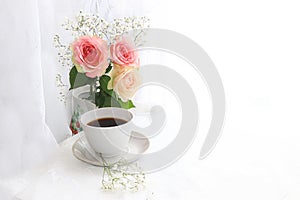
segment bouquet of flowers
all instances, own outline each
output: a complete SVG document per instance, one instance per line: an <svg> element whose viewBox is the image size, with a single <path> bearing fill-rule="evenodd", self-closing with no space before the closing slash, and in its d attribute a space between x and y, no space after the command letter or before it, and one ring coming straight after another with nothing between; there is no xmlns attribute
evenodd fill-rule
<svg viewBox="0 0 300 200"><path fill-rule="evenodd" d="M134 106L130 99L134 94L139 86L141 81L138 69L139 69L139 60L138 55L134 50L134 46L129 39L122 37L118 38L116 42L108 46L107 42L98 36L82 36L76 40L71 45L71 49L73 53L73 57L72 58L74 65L69 74L70 88L71 89L85 85L90 85L90 96L87 98L95 103L97 107L115 107L130 108Z"/></svg>
<svg viewBox="0 0 300 200"><path fill-rule="evenodd" d="M59 60L63 66L66 65L70 67L69 77L70 89L74 89L86 85L90 85L90 91L88 99L92 101L98 108L105 107L121 107L127 109L135 107L131 99L137 90L141 83L141 78L139 72L140 62L138 52L134 49L142 43L141 38L143 34L143 28L149 27L149 19L145 17L127 17L114 20L110 23L101 18L95 14L86 14L80 12L74 21L67 20L63 27L67 30L72 31L74 37L74 41L67 45L61 43L60 38L57 34L54 39L55 43L55 47L59 49ZM136 34L132 36L126 35L130 30L135 30Z"/></svg>
<svg viewBox="0 0 300 200"><path fill-rule="evenodd" d="M149 27L149 19L145 17L127 17L116 19L109 23L98 15L80 12L75 18L75 20L67 20L63 25L66 31L71 31L74 39L67 44L63 44L60 39L59 35L55 35L54 40L55 46L58 50L59 62L64 66L69 67L69 89L75 89L89 84L89 94L86 99L95 104L97 108L106 107L119 107L127 109L135 107L131 99L137 90L141 83L141 79L139 71L140 61L136 47L143 43L142 38L145 28ZM78 129L78 113L74 112L76 119L72 119L70 127L72 131ZM129 30L131 34L128 34Z"/></svg>

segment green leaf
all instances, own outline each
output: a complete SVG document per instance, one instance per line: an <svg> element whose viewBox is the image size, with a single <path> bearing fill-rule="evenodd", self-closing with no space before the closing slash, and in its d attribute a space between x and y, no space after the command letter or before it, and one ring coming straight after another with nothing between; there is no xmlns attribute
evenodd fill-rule
<svg viewBox="0 0 300 200"><path fill-rule="evenodd" d="M74 65L73 68L70 70L69 75L70 86L70 90L73 89L89 84L94 84L96 80L96 78L90 78L85 75L85 73L79 73Z"/></svg>
<svg viewBox="0 0 300 200"><path fill-rule="evenodd" d="M100 92L95 93L95 103L98 108L99 108L103 107L105 100L105 92L104 94L101 90Z"/></svg>
<svg viewBox="0 0 300 200"><path fill-rule="evenodd" d="M109 73L111 71L112 67L113 67L111 61L107 68L105 73Z"/></svg>
<svg viewBox="0 0 300 200"><path fill-rule="evenodd" d="M76 77L78 73L78 72L75 66L70 70L69 75L70 89L73 89L74 88L74 84L76 79Z"/></svg>
<svg viewBox="0 0 300 200"><path fill-rule="evenodd" d="M112 88L110 91L107 87L108 85L108 83L111 79L111 77L107 75L102 75L100 78L99 83L100 81L100 89L102 90L109 95L112 96L113 92Z"/></svg>
<svg viewBox="0 0 300 200"><path fill-rule="evenodd" d="M134 108L135 106L131 100L126 101L128 102L123 102L113 90L112 98L113 98L119 103L121 108L127 109Z"/></svg>
<svg viewBox="0 0 300 200"><path fill-rule="evenodd" d="M95 101L96 105L98 108L107 107L121 107L121 106L117 100L108 94L106 93L102 90L99 91L101 92L97 92L95 96L96 97Z"/></svg>
<svg viewBox="0 0 300 200"><path fill-rule="evenodd" d="M126 102L124 102L120 99L118 99L118 102L122 108L127 109L134 108L135 107L132 101L130 100L129 100Z"/></svg>
<svg viewBox="0 0 300 200"><path fill-rule="evenodd" d="M110 96L106 96L105 99L105 101L103 107L119 107L120 109L121 106L118 101Z"/></svg>

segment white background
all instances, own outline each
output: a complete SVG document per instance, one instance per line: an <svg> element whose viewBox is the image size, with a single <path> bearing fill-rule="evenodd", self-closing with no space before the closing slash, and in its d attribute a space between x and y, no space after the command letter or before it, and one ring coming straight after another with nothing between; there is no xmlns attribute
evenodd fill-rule
<svg viewBox="0 0 300 200"><path fill-rule="evenodd" d="M187 155L174 165L167 169L149 177L149 188L153 190L156 195L155 199L181 199L189 197L189 199L219 199L292 200L300 200L300 142L299 129L300 97L298 88L300 84L299 76L300 30L299 25L300 15L298 2L290 0L280 1L255 0L249 1L241 0L220 1L222 0L196 1L188 0L182 1L172 0L161 2L149 3L149 15L152 21L152 27L158 27L177 31L189 37L198 43L207 52L214 62L222 78L225 89L227 104L226 120L222 137L212 154L204 160L200 161L196 157L200 151L201 145L209 124L208 118L201 122L198 137ZM50 55L42 51L43 76L46 111L46 121L58 141L62 140L66 136L67 124L55 125L65 120L65 116L61 115L63 107L56 97L55 74L60 70L52 68L55 64L53 50ZM77 11L78 5L68 8L71 2L53 3L52 7L39 1L41 22L51 21L49 16L53 12L59 14L52 22L61 22L63 15L68 15ZM41 23L41 30L42 50L52 44L51 32L46 30L54 30L58 24ZM201 84L199 100L200 116L210 116L208 99Z"/></svg>
<svg viewBox="0 0 300 200"><path fill-rule="evenodd" d="M222 1L218 0L204 1L187 1L170 1L160 8L153 23L159 27L174 30L184 34L200 44L213 60L223 80L227 101L226 123L223 131L223 135L216 148L211 155L202 162L202 166L212 165L220 169L214 172L229 179L227 183L217 181L209 184L215 185L217 189L214 194L209 194L207 200L217 196L226 199L279 199L300 199L300 138L299 125L300 97L299 89L300 81L299 77L300 30L299 26L300 14L299 10L300 6L299 1L279 1L255 0L251 1L237 0Z"/></svg>

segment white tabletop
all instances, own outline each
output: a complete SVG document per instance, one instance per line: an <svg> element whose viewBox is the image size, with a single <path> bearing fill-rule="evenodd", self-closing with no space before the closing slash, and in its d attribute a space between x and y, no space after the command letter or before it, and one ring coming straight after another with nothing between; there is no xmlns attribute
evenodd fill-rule
<svg viewBox="0 0 300 200"><path fill-rule="evenodd" d="M221 144L217 151L205 160L198 160L199 151L198 138L184 157L171 166L161 171L151 174L146 174L146 189L135 193L127 192L104 192L101 188L101 182L102 168L89 165L78 160L73 156L71 148L74 143L82 133L64 141L60 146L59 152L47 163L37 169L32 173L26 175L22 178L18 179L19 183L14 182L10 182L11 186L20 187L20 183L26 185L25 189L16 196L22 200L54 200L52 199L67 200L87 199L91 200L106 199L165 199L207 199L211 200L228 199L258 200L275 199L293 199L292 195L293 191L285 173L285 169L280 166L280 160L276 163L264 163L258 164L254 162L250 165L243 159L226 154L228 150L222 152L223 146ZM237 147L231 147L232 150Z"/></svg>

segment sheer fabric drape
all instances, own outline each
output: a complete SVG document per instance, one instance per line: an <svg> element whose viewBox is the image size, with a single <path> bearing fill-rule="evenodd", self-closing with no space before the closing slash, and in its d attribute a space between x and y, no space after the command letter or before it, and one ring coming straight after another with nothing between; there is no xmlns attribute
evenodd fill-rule
<svg viewBox="0 0 300 200"><path fill-rule="evenodd" d="M57 61L57 53L53 46L53 36L57 33L68 38L60 26L66 17L72 17L80 10L91 12L99 12L100 15L108 20L118 17L146 14L142 7L143 1L119 0L80 0L76 1L66 0L1 0L0 13L0 57L1 61L0 82L0 124L1 128L0 137L0 200L11 199L17 191L6 180L36 166L43 161L48 159L51 154L56 151L58 142L70 135L68 118L66 114L67 110L65 104L60 101L59 95L60 89L57 88L56 75L61 73L63 82L67 84L68 80L68 69L62 68ZM148 5L143 7L148 9L152 6Z"/></svg>

